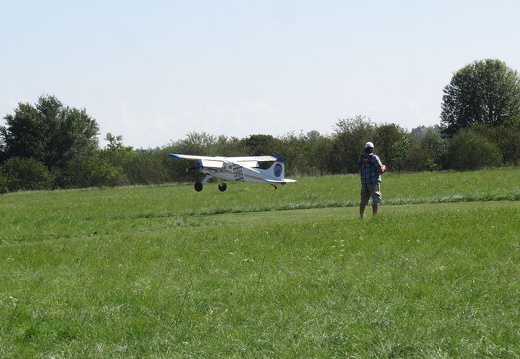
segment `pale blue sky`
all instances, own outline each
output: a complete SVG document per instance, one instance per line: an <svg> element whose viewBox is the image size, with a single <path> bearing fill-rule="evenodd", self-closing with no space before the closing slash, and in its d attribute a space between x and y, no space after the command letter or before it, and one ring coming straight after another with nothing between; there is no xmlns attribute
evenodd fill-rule
<svg viewBox="0 0 520 359"><path fill-rule="evenodd" d="M520 1L515 0L473 1L447 0L364 1L334 0L209 0L87 1L57 0L3 0L0 4L0 118L13 113L19 102L35 103L42 94L53 94L66 105L85 109L100 124L101 140L107 132L123 136L125 144L138 148L158 147L182 138L189 132L200 132L244 138L252 134L282 135L286 133L316 130L329 135L339 119L363 114L376 123L395 123L409 130L417 126L438 124L443 89L449 82L454 72L473 61L488 58L500 59L513 69L520 70L519 30Z"/></svg>

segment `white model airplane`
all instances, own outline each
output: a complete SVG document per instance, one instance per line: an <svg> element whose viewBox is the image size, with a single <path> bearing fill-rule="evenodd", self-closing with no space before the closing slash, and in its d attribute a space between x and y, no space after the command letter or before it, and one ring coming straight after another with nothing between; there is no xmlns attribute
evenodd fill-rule
<svg viewBox="0 0 520 359"><path fill-rule="evenodd" d="M195 166L190 169L196 170L206 176L201 181L196 182L194 187L196 191L202 191L204 184L210 179L214 177L218 179L218 187L220 191L225 191L227 187L226 181L235 181L265 183L271 184L276 189L278 184L283 184L291 182L296 182L296 180L284 178L284 163L283 159L272 156L257 156L235 157L216 157L176 154L169 154L169 156L180 159L195 160ZM263 167L259 163L267 163ZM268 162L273 162L270 166Z"/></svg>

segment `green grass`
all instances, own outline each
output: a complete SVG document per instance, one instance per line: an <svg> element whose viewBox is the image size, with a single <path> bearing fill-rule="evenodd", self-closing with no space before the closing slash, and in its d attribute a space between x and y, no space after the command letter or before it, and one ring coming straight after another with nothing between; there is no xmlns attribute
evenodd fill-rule
<svg viewBox="0 0 520 359"><path fill-rule="evenodd" d="M502 169L461 173L386 174L382 185L384 202L379 216L359 221L357 205L359 188L357 175L301 179L299 183L274 190L268 186L231 183L226 193L220 193L212 183L199 194L190 185L21 193L0 196L0 358L204 358L227 357L260 358L397 358L406 357L443 358L520 357L520 236L517 229L520 211L519 169Z"/></svg>

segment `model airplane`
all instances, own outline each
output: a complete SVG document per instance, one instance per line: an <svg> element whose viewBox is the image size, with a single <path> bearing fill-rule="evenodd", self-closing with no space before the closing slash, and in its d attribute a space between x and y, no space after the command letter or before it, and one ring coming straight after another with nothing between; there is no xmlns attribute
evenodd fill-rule
<svg viewBox="0 0 520 359"><path fill-rule="evenodd" d="M220 191L225 191L227 187L226 181L237 181L248 182L267 183L271 185L276 189L278 184L283 184L291 182L296 182L296 180L284 178L284 163L283 159L272 156L221 157L216 157L176 154L169 154L169 156L180 159L195 160L195 166L190 169L196 170L206 176L200 181L196 182L194 187L196 191L202 191L204 184L210 179L214 177L218 179L218 187Z"/></svg>

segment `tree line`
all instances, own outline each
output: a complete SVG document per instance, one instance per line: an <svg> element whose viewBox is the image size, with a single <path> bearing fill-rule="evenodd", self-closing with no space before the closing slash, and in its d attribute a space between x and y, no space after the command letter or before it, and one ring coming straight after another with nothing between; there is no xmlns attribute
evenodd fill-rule
<svg viewBox="0 0 520 359"><path fill-rule="evenodd" d="M105 139L108 144L101 149L98 142L99 126L83 109L70 108L64 105L54 96L41 96L36 104L20 103L13 114L5 116L6 126L0 126L0 193L24 190L39 190L134 185L145 185L193 181L196 174L186 172L187 163L167 157L168 153L196 154L214 156L272 155L286 159L286 175L295 177L357 173L356 161L366 141L373 142L379 155L390 171L408 172L450 170L472 170L501 166L518 166L520 162L520 81L517 73L498 60L482 60L468 65L455 73L450 84L445 87L440 124L436 126L420 126L408 131L395 124L377 124L363 115L338 120L331 134L324 135L316 131L305 133L289 133L277 137L267 134L259 134L240 139L235 137L216 136L203 132L188 133L185 138L154 149L135 149L124 145L122 136L107 133Z"/></svg>

